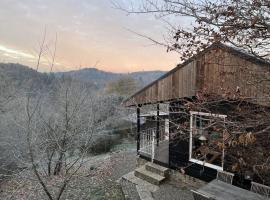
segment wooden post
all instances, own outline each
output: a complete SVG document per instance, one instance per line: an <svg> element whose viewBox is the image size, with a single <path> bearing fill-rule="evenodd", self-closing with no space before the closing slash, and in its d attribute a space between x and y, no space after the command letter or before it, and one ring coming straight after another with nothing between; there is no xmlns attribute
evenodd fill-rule
<svg viewBox="0 0 270 200"><path fill-rule="evenodd" d="M140 146L140 127L141 129L140 125L141 127L140 114L140 109L141 105L138 105L137 110L137 154L139 154Z"/></svg>
<svg viewBox="0 0 270 200"><path fill-rule="evenodd" d="M173 114L172 114L174 110L173 109L174 104L171 101L169 104L169 117L168 115L169 121L169 146L168 161L169 163L168 164L170 168L172 166L171 162L172 164L171 159L171 154L172 152L171 149L172 151L171 146L172 146L171 143L172 141L171 134L173 131L172 126L173 128L173 123L172 125L173 119Z"/></svg>
<svg viewBox="0 0 270 200"><path fill-rule="evenodd" d="M157 147L159 145L160 135L160 117L159 113L160 107L159 109L159 104L157 104L157 109L156 124L156 133Z"/></svg>

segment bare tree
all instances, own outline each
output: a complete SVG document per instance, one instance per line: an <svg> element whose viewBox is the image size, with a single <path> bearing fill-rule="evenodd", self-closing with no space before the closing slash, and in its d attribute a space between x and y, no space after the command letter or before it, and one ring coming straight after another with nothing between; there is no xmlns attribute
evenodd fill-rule
<svg viewBox="0 0 270 200"><path fill-rule="evenodd" d="M68 79L62 79L55 82L55 87L46 95L41 91L31 91L27 94L26 109L26 134L30 163L34 174L47 197L51 200L55 199L60 200L69 183L83 165L86 154L92 140L92 136L96 129L101 127L103 122L98 119L98 113L90 113L93 106L94 97L84 84ZM36 70L38 70L42 57L47 52L51 52L51 72L55 63L57 36L56 37L52 53L46 43L46 29L45 29L43 38L39 48L38 59ZM61 177L61 181L55 185L51 185L48 181L51 177ZM74 151L76 151L75 156L72 156Z"/></svg>
<svg viewBox="0 0 270 200"><path fill-rule="evenodd" d="M129 14L152 14L166 22L170 30L167 46L169 51L178 51L181 55L181 59L184 60L190 57L216 41L221 41L246 50L251 54L261 58L269 58L270 29L269 28L270 20L269 16L270 12L270 5L268 0L235 0L223 1L225 0L212 1L208 0L204 1L178 0L175 1L165 0L158 1L154 0L144 0L139 3L137 2L133 4L129 3L123 5L123 2L119 1L114 1L115 7L124 11ZM189 21L193 24L189 26L179 24L178 19L181 23L181 19ZM169 22L168 17L173 18L172 23Z"/></svg>
<svg viewBox="0 0 270 200"><path fill-rule="evenodd" d="M69 81L60 85L56 95L50 100L51 97L47 97L41 101L41 99L35 97L36 101L32 102L30 97L28 95L26 104L27 124L27 141L29 150L30 162L34 173L44 191L49 199L60 199L68 184L82 166L84 162L83 160L87 152L87 148L90 144L94 130L98 125L94 126L93 116L85 109L90 107L92 102L89 91L86 91L86 88L82 89L79 85L74 86L74 84ZM47 179L52 176L61 176L62 178L62 183L60 184L58 192L52 192L56 189L47 185ZM79 151L79 154L74 157L68 155L73 151ZM53 107L46 102L54 102ZM47 108L51 106L54 111ZM44 170L45 164L47 169L48 170Z"/></svg>

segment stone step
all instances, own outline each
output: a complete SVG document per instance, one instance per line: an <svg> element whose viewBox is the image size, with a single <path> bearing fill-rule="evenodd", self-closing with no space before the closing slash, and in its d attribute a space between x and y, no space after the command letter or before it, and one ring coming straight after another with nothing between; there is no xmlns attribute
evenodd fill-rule
<svg viewBox="0 0 270 200"><path fill-rule="evenodd" d="M121 177L118 181L120 184L127 200L135 200L133 199L142 200L154 200L152 194L158 190L159 190L159 186L152 184L135 176L133 171Z"/></svg>
<svg viewBox="0 0 270 200"><path fill-rule="evenodd" d="M159 186L157 186L146 181L140 178L135 176L135 172L133 172L135 171L131 172L123 176L121 179L124 179L134 184L144 188L152 192L154 192L158 190L159 188Z"/></svg>
<svg viewBox="0 0 270 200"><path fill-rule="evenodd" d="M135 173L135 176L144 180L155 185L159 185L165 178L165 177L158 174L156 174L147 170L146 169L144 166L136 169L134 175Z"/></svg>
<svg viewBox="0 0 270 200"><path fill-rule="evenodd" d="M169 169L165 167L161 166L151 162L148 162L148 164L147 162L145 166L146 170L147 170L151 172L159 175L164 177L168 177L169 171Z"/></svg>

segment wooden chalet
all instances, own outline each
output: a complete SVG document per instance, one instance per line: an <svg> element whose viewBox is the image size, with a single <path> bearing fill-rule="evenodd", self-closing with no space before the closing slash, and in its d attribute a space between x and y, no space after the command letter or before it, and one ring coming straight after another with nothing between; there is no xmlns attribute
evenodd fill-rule
<svg viewBox="0 0 270 200"><path fill-rule="evenodd" d="M181 172L206 181L212 181L216 176L217 171L228 171L235 174L234 184L245 187L252 180L270 185L270 178L261 178L270 173L270 163L266 159L270 157L269 127L266 126L269 121L270 91L270 64L266 60L258 58L235 48L219 43L215 43L176 67L152 83L140 90L123 102L124 106L137 108L137 150L140 157L171 168L180 170ZM156 127L144 131L140 125L140 114L143 107L153 105L157 112L155 120ZM169 137L164 136L164 127L160 126L162 118L159 117L160 104L168 104ZM254 161L249 160L246 156L254 157Z"/></svg>

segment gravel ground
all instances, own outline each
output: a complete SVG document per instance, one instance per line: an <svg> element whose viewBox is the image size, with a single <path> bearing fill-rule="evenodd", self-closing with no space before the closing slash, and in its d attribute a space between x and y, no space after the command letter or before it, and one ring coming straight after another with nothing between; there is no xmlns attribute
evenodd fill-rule
<svg viewBox="0 0 270 200"><path fill-rule="evenodd" d="M135 169L136 163L136 153L133 151L125 151L123 152L116 152L95 157L86 162L84 166L72 180L62 196L62 199L69 200L108 200L123 200L124 198L121 188L115 181L125 174ZM47 199L40 185L35 179L31 179L31 177L35 177L28 171L25 172L3 183L0 187L0 199L7 200L5 199L16 200L36 200ZM59 190L56 190L57 186L64 180L59 176L46 180L50 190L55 194Z"/></svg>
<svg viewBox="0 0 270 200"><path fill-rule="evenodd" d="M165 182L164 184L160 185L160 189L153 193L153 198L156 200L193 200L193 198L190 188L185 187L181 187L175 184Z"/></svg>
<svg viewBox="0 0 270 200"><path fill-rule="evenodd" d="M126 174L134 170L136 166L136 151L121 151L108 154L101 155L94 157L88 159L80 170L76 177L74 177L65 191L61 199L70 200L124 200L124 195L120 186L116 181ZM35 179L30 179L30 177L34 177L29 171L25 171L20 177L15 177L1 185L0 186L0 200L48 200L41 187ZM194 200L190 191L191 188L184 183L168 181L163 183L156 192L152 193L155 200ZM47 185L54 185L48 188L55 193L59 190L54 189L63 181L60 176L47 180Z"/></svg>

